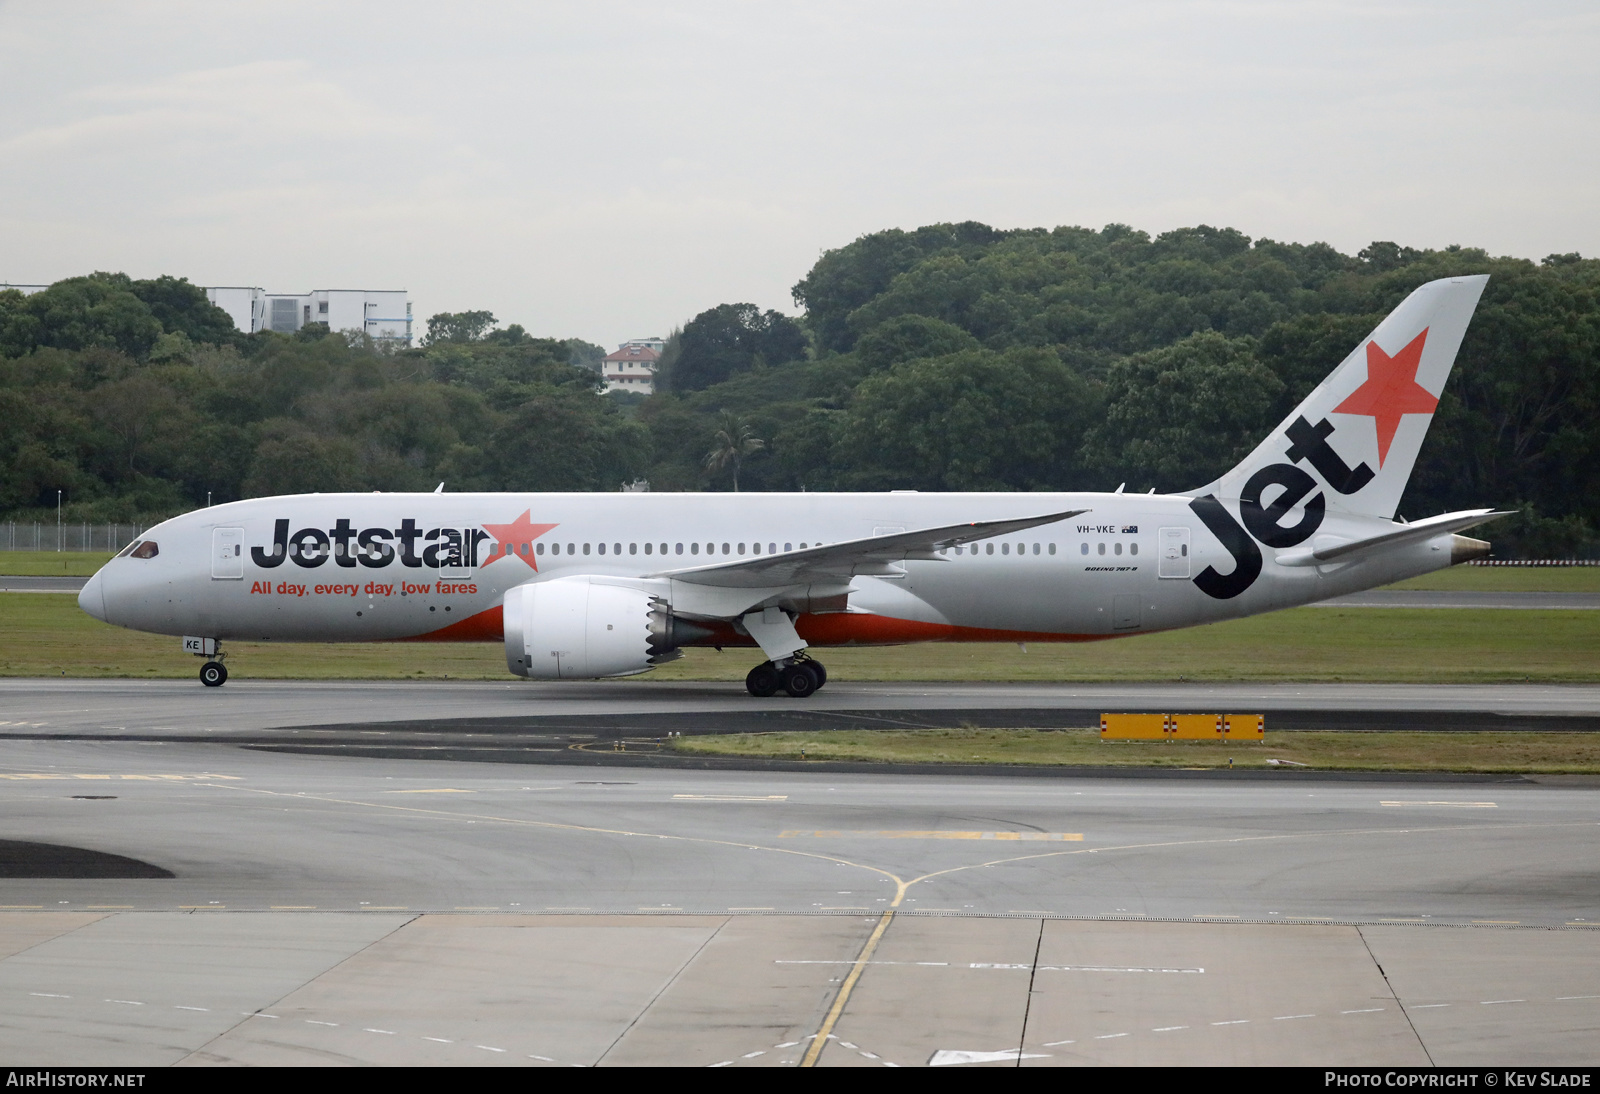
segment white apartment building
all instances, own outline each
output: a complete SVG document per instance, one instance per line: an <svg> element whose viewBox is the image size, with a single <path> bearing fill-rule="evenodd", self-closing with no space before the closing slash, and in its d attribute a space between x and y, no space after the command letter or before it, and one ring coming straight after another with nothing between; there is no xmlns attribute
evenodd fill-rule
<svg viewBox="0 0 1600 1094"><path fill-rule="evenodd" d="M317 290L303 294L268 293L257 287L206 287L207 299L229 314L242 332L253 333L264 329L289 334L310 323L324 323L334 332L357 330L376 340L394 340L408 346L412 345L412 306L405 290Z"/></svg>
<svg viewBox="0 0 1600 1094"><path fill-rule="evenodd" d="M648 395L653 393L656 367L665 344L664 340L658 339L639 339L622 344L617 351L607 355L602 361L602 374L606 382L605 392L626 391Z"/></svg>
<svg viewBox="0 0 1600 1094"><path fill-rule="evenodd" d="M228 313L238 329L250 335L264 329L289 334L312 322L326 323L332 332L360 330L375 340L392 340L412 346L412 307L406 290L317 290L304 294L271 294L258 287L221 286L202 288L210 302ZM50 287L45 284L0 283L0 291L14 288L27 296Z"/></svg>

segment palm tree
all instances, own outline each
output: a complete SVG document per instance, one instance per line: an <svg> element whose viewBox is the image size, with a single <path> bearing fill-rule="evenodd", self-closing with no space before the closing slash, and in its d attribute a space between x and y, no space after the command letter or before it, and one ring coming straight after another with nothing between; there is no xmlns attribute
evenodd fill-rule
<svg viewBox="0 0 1600 1094"><path fill-rule="evenodd" d="M738 481L742 458L765 447L765 441L754 436L750 426L731 412L724 411L721 415L721 427L715 434L714 447L708 454L705 461L707 469L714 473L732 465L734 491L738 493Z"/></svg>

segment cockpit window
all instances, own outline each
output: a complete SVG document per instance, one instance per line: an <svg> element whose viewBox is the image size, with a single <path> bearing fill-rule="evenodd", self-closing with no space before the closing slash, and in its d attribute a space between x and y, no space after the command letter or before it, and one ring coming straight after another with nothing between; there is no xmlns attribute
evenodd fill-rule
<svg viewBox="0 0 1600 1094"><path fill-rule="evenodd" d="M115 557L120 558L127 556L143 542L139 540L134 540L119 552Z"/></svg>
<svg viewBox="0 0 1600 1094"><path fill-rule="evenodd" d="M157 556L160 551L155 541L141 541L130 553L130 557L142 559L149 559Z"/></svg>

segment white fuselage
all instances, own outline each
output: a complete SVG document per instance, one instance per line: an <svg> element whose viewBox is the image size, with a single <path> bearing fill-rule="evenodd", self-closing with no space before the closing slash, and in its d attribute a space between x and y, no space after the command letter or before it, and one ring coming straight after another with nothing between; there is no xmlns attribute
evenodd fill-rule
<svg viewBox="0 0 1600 1094"><path fill-rule="evenodd" d="M1274 548L1262 546L1260 576L1225 599L1206 593L1195 580L1204 571L1233 574L1239 563L1184 496L1089 493L892 494L320 494L255 499L198 510L151 528L141 539L158 547L153 558L117 557L93 577L80 600L87 611L113 624L156 633L271 641L501 640L500 604L508 588L581 574L648 585L674 601L672 571L915 529L1083 509L1082 515L850 578L847 596L800 612L795 624L812 645L875 644L925 640L1073 641L1165 630L1313 602L1443 568L1451 563L1451 533L1330 565L1278 565ZM1329 511L1320 528L1321 540L1360 539L1398 525ZM692 644L749 644L749 639L729 628Z"/></svg>

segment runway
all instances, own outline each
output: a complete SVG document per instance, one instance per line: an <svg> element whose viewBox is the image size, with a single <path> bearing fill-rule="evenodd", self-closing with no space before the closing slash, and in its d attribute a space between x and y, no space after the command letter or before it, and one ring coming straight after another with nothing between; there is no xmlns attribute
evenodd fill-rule
<svg viewBox="0 0 1600 1094"><path fill-rule="evenodd" d="M240 745L308 733L323 742L361 741L414 726L450 738L453 715L527 726L627 709L646 717L745 717L764 706L726 685L336 684L0 680L6 750L0 778L0 1055L19 1064L239 1064L1011 1066L1106 1064L1587 1064L1600 1052L1600 794L1579 786L1534 783L1240 782L617 768L400 759L268 751ZM1226 699L1592 714L1598 688L1117 688L843 685L830 702L884 716L1148 697L1204 704Z"/></svg>
<svg viewBox="0 0 1600 1094"><path fill-rule="evenodd" d="M867 683L835 681L808 699L753 699L739 683L666 682L644 679L611 682L445 681L318 682L230 680L223 688L209 689L189 680L67 680L0 678L0 738L26 736L283 741L309 738L312 726L343 738L427 731L441 733L628 733L723 731L758 728L916 725L1085 726L1097 723L1100 712L1120 710L1267 712L1272 728L1315 728L1343 724L1353 728L1600 728L1600 685L1242 684L1015 684Z"/></svg>
<svg viewBox="0 0 1600 1094"><path fill-rule="evenodd" d="M1427 1063L1592 1061L1600 1012L1600 803L1593 791L1545 787L1231 786L1099 781L657 771L621 772L276 755L199 742L162 745L13 740L1 789L10 840L85 848L166 869L175 877L6 877L0 889L0 1050L9 1061L44 1063L782 1064L799 1062L852 972L859 974L818 1064L927 1064L943 1053L999 1053L999 1063L1056 1064L1136 1062Z"/></svg>

